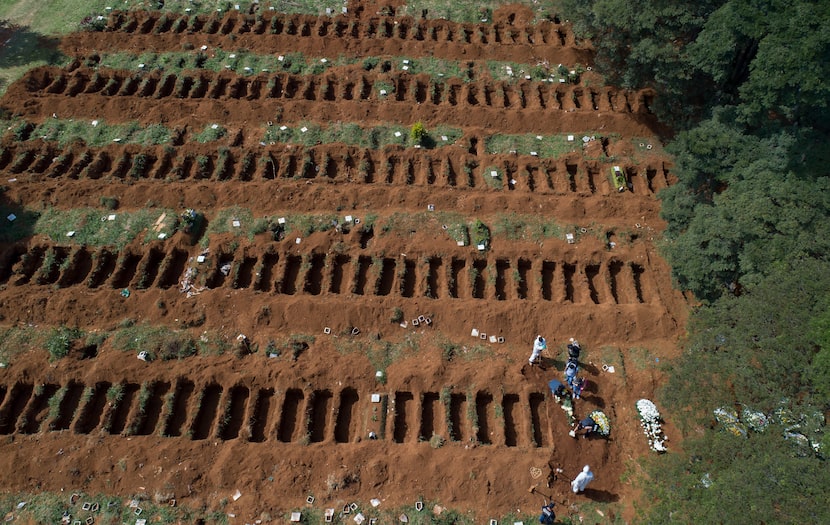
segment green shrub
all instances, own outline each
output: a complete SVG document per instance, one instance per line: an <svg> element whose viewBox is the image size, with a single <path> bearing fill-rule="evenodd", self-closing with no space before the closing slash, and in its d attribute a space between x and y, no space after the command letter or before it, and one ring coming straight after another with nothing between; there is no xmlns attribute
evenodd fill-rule
<svg viewBox="0 0 830 525"><path fill-rule="evenodd" d="M410 138L413 144L421 144L426 135L426 131L424 126L422 122L418 121L411 127L410 132Z"/></svg>
<svg viewBox="0 0 830 525"><path fill-rule="evenodd" d="M72 343L82 336L82 331L76 328L72 329L62 326L51 331L45 345L51 360L56 360L67 356L71 348Z"/></svg>
<svg viewBox="0 0 830 525"><path fill-rule="evenodd" d="M473 243L475 246L484 245L485 249L489 248L490 242L490 230L482 221L477 219L472 225L472 231Z"/></svg>

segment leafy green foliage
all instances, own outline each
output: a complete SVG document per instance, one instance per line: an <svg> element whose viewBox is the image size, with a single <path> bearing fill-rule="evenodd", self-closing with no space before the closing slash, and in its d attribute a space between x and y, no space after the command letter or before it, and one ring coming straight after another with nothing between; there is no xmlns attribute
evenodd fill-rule
<svg viewBox="0 0 830 525"><path fill-rule="evenodd" d="M109 124L97 121L60 119L49 119L36 126L30 135L28 140L43 139L56 141L59 145L64 145L80 140L90 146L105 146L117 141L122 144L160 145L170 142L172 134L170 129L161 124L154 124L144 125L135 121L122 124Z"/></svg>
<svg viewBox="0 0 830 525"><path fill-rule="evenodd" d="M670 150L677 151L679 183L661 194L664 204L661 214L669 223L664 251L682 288L691 290L701 299L714 300L730 287L734 291L738 285L751 286L765 276L774 263L808 257L823 258L828 251L828 223L824 219L830 211L827 179L789 170L788 163L798 146L792 135L782 132L763 139L741 135L734 129L716 119L705 123L694 130L681 134Z"/></svg>
<svg viewBox="0 0 830 525"><path fill-rule="evenodd" d="M807 373L814 392L820 402L825 405L830 404L830 308L824 311L819 313L811 320L809 335L819 348L813 358Z"/></svg>
<svg viewBox="0 0 830 525"><path fill-rule="evenodd" d="M826 523L830 518L830 508L824 504L830 484L830 472L824 461L814 458L795 457L791 444L781 438L782 427L773 425L763 433L752 433L748 439L721 432L706 431L704 437L684 440L684 452L649 458L646 464L648 477L642 481L654 506L645 521L656 524L667 523L719 523L728 518L745 523Z"/></svg>
<svg viewBox="0 0 830 525"><path fill-rule="evenodd" d="M830 390L830 277L827 180L830 91L830 32L830 4L808 0L775 0L759 4L743 0L667 1L636 4L629 0L560 0L559 5L579 35L590 37L598 55L594 65L614 83L656 89L656 99L648 105L665 123L681 130L666 150L675 155L676 184L662 192L662 216L668 223L662 248L678 285L705 302L691 316L683 355L671 363L662 402L677 415L681 427L690 434L683 449L649 461L647 479L641 480L650 504L640 521L652 523L719 522L733 518L748 523L824 522L830 520L824 501L828 500L828 470L810 447L799 447L792 422L771 425L765 432L738 437L704 428L715 408L740 405L768 415L782 408L795 415L816 413L815 407L827 407ZM810 441L830 442L810 428Z"/></svg>
<svg viewBox="0 0 830 525"><path fill-rule="evenodd" d="M672 364L672 374L664 394L665 401L676 410L686 410L690 407L701 407L698 416L705 418L717 406L738 402L752 404L756 410L771 411L785 398L806 400L810 390L806 374L814 355L815 341L805 335L813 333L810 326L824 326L812 319L826 316L827 291L830 287L830 264L811 260L804 260L787 264L776 265L771 274L749 292L737 297L728 296L707 307L698 308L689 320L689 337L684 355Z"/></svg>
<svg viewBox="0 0 830 525"><path fill-rule="evenodd" d="M147 350L151 358L160 357L165 360L178 359L191 356L196 354L196 343L186 331L180 331L161 326L156 326L145 324L125 326L114 333L112 344L114 348L124 351L136 353Z"/></svg>
<svg viewBox="0 0 830 525"><path fill-rule="evenodd" d="M82 330L63 327L54 328L50 333L46 341L45 345L51 360L56 360L67 356L71 348L73 342L83 336Z"/></svg>
<svg viewBox="0 0 830 525"><path fill-rule="evenodd" d="M488 250L490 247L490 228L480 220L476 219L472 224L470 230L473 243L476 246L483 246Z"/></svg>
<svg viewBox="0 0 830 525"><path fill-rule="evenodd" d="M420 144L424 139L426 135L426 130L422 122L418 120L410 129L410 139L413 144Z"/></svg>

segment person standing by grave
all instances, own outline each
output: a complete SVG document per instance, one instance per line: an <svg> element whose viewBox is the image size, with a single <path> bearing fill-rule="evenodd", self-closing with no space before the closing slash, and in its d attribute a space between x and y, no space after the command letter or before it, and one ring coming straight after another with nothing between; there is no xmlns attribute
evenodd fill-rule
<svg viewBox="0 0 830 525"><path fill-rule="evenodd" d="M554 503L552 502L542 507L542 511L539 520L540 524L545 525L554 525L556 517L553 509Z"/></svg>
<svg viewBox="0 0 830 525"><path fill-rule="evenodd" d="M575 399L580 399L582 393L586 386L587 382L584 378L577 377L572 381L572 385L571 385L573 397Z"/></svg>
<svg viewBox="0 0 830 525"><path fill-rule="evenodd" d="M594 474L590 470L589 466L585 465L581 473L571 482L572 491L576 494L584 491L587 486L594 478Z"/></svg>
<svg viewBox="0 0 830 525"><path fill-rule="evenodd" d="M541 353L547 348L546 341L541 335L537 335L537 337L534 342L531 355L529 359L529 365L535 365L541 363Z"/></svg>
<svg viewBox="0 0 830 525"><path fill-rule="evenodd" d="M565 381L570 388L573 389L573 384L576 378L578 371L578 366L576 358L569 358L565 368L564 373Z"/></svg>
<svg viewBox="0 0 830 525"><path fill-rule="evenodd" d="M568 351L569 359L573 359L578 360L580 355L581 349L579 342L573 338L570 338L569 344L567 346Z"/></svg>

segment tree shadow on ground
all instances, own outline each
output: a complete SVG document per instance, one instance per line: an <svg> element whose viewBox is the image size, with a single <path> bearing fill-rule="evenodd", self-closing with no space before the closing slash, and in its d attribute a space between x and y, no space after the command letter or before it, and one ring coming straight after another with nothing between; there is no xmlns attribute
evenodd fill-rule
<svg viewBox="0 0 830 525"><path fill-rule="evenodd" d="M22 76L30 68L45 65L61 65L68 60L58 48L60 40L54 37L50 37L31 31L28 27L12 24L5 20L0 20L0 94L4 94L10 84Z"/></svg>
<svg viewBox="0 0 830 525"><path fill-rule="evenodd" d="M60 40L55 37L46 36L30 30L27 26L11 24L6 20L0 20L0 68L8 68L24 66L36 62L45 62L49 64L55 64L61 62L64 57L58 48Z"/></svg>
<svg viewBox="0 0 830 525"><path fill-rule="evenodd" d="M589 487L584 490L583 494L590 499L594 501L607 503L619 501L619 496L608 491L602 490L593 489Z"/></svg>

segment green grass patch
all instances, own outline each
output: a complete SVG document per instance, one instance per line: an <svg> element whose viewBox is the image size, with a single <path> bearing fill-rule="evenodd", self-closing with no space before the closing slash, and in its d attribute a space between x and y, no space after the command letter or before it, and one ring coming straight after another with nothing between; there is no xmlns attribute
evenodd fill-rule
<svg viewBox="0 0 830 525"><path fill-rule="evenodd" d="M534 65L514 62L486 61L486 71L493 79L511 82L535 81L540 82L550 82L555 86L561 83L578 83L580 76L584 71L584 67L579 64L572 66L563 65L553 66L541 62ZM509 33L512 29L508 28L504 30Z"/></svg>
<svg viewBox="0 0 830 525"><path fill-rule="evenodd" d="M662 365L660 362L648 348L640 347L633 347L628 349L625 356L627 362L633 364L636 369L641 370L658 368Z"/></svg>
<svg viewBox="0 0 830 525"><path fill-rule="evenodd" d="M125 144L138 144L147 146L165 144L171 141L171 130L160 124L143 125L136 122L131 122L123 124L107 124L101 121L93 120L89 121L84 120L48 119L34 128L29 137L30 140L41 139L58 142L61 146L79 140L90 146L96 147L105 146L114 142Z"/></svg>
<svg viewBox="0 0 830 525"><path fill-rule="evenodd" d="M489 136L485 139L485 149L488 154L496 154L513 153L525 155L535 154L541 158L557 158L565 154L581 150L581 141L578 137L574 137L574 141L568 141L568 135L546 135L521 134L511 135L497 134Z"/></svg>
<svg viewBox="0 0 830 525"><path fill-rule="evenodd" d="M509 214L499 214L492 220L493 234L511 240L528 240L537 242L550 238L561 238L564 236L565 228L557 223L552 219L539 215L519 214L512 212Z"/></svg>
<svg viewBox="0 0 830 525"><path fill-rule="evenodd" d="M185 52L146 52L138 54L119 52L102 54L99 66L123 70L130 70L138 72L160 71L166 74L178 74L188 71L204 70L213 72L232 71L244 76L275 72L285 72L297 75L305 75L320 74L335 66L344 66L358 63L361 59L342 56L333 58L319 57L308 57L298 52L291 52L283 54L264 55L238 50L227 50L213 48L204 51L200 50Z"/></svg>
<svg viewBox="0 0 830 525"><path fill-rule="evenodd" d="M76 208L68 210L49 208L41 213L34 224L33 232L47 236L54 242L63 243L74 243L95 246L112 246L122 248L143 234L143 242L149 242L158 238L161 233L168 237L174 234L178 225L178 217L175 211L170 209L150 208L126 212L115 212L93 208ZM71 238L66 235L71 231L75 232Z"/></svg>
<svg viewBox="0 0 830 525"><path fill-rule="evenodd" d="M476 219L470 226L471 237L474 245L480 248L483 246L485 250L490 247L490 228L480 220Z"/></svg>
<svg viewBox="0 0 830 525"><path fill-rule="evenodd" d="M31 68L48 65L64 66L69 63L69 58L63 55L58 49L58 40L38 33L25 26L21 26L5 19L0 21L0 35L4 41L0 49L0 96L5 93L9 85L21 77ZM0 18L5 18L1 14L5 7L4 3L0 1Z"/></svg>
<svg viewBox="0 0 830 525"><path fill-rule="evenodd" d="M370 149L381 149L390 145L412 146L418 144L431 148L454 144L464 134L460 129L442 126L431 129L425 129L420 141L413 140L410 129L405 126L386 125L365 128L355 123L334 123L324 127L311 122L300 122L295 124L273 124L265 127L263 141L271 143L277 142L310 146L328 143L342 143Z"/></svg>
<svg viewBox="0 0 830 525"><path fill-rule="evenodd" d="M468 0L449 2L442 0L408 0L405 7L396 10L396 15L406 14L420 19L422 13L426 11L427 18L442 18L457 22L476 23L493 23L493 12L503 5L508 4L520 4L531 8L537 20L554 16L553 4L546 2L535 2L531 0L484 0L475 2Z"/></svg>
<svg viewBox="0 0 830 525"><path fill-rule="evenodd" d="M399 360L417 355L421 351L422 335L415 332L408 332L401 342L378 341L343 337L338 339L335 344L336 350L342 354L358 352L366 355L369 361L376 371L383 371L383 377L381 382L385 382L387 368Z"/></svg>
<svg viewBox="0 0 830 525"><path fill-rule="evenodd" d="M482 172L482 176L485 183L489 188L502 189L504 186L504 170L496 166L491 165L484 168Z"/></svg>
<svg viewBox="0 0 830 525"><path fill-rule="evenodd" d="M342 225L343 220L341 216L333 214L303 214L266 216L254 218L249 209L237 206L220 210L214 218L210 220L202 244L206 246L209 242L209 236L227 233L233 233L239 236L245 236L251 241L255 235L269 231L281 231L287 234L297 234L304 236L320 231L326 231L334 228L338 225ZM234 226L234 222L238 220L239 226ZM281 219L286 221L280 224Z"/></svg>
<svg viewBox="0 0 830 525"><path fill-rule="evenodd" d="M326 231L334 228L336 223L341 220L340 216L332 214L312 215L308 214L286 215L285 231L289 233L296 233L307 236L315 232Z"/></svg>
<svg viewBox="0 0 830 525"><path fill-rule="evenodd" d="M212 142L223 138L227 133L227 128L215 123L206 126L203 130L193 136L193 140L200 143Z"/></svg>
<svg viewBox="0 0 830 525"><path fill-rule="evenodd" d="M620 349L613 346L604 346L599 349L600 358L599 356L600 362L596 365L601 367L604 365L613 366L616 374L619 374L625 383L627 377L625 367L625 359ZM583 354L582 359L584 360L585 353L583 348Z"/></svg>
<svg viewBox="0 0 830 525"><path fill-rule="evenodd" d="M145 324L134 324L126 322L113 332L112 347L118 350L137 354L142 351L147 351L151 359L159 358L165 360L185 358L197 354L196 343L189 333L183 330L177 330L164 326Z"/></svg>
<svg viewBox="0 0 830 525"><path fill-rule="evenodd" d="M44 35L58 35L80 30L81 22L87 17L106 16L105 7L114 3L110 0L52 0L45 2L34 0L1 0L0 5L0 18L7 20L11 23L27 27L32 31ZM121 8L136 7L141 3L131 0L117 5Z"/></svg>
<svg viewBox="0 0 830 525"><path fill-rule="evenodd" d="M570 75L570 71L584 71L580 65L550 69L545 66L503 61L465 62L428 57L418 58L401 57L357 57L340 55L336 57L310 56L297 52L268 55L254 53L243 50L227 50L211 48L179 52L146 52L138 54L125 52L103 53L99 62L88 65L138 72L158 71L168 74L192 73L199 70L218 72L232 71L244 76L257 75L263 73L290 73L296 75L310 75L321 74L332 68L360 65L364 71L382 71L392 74L405 72L412 75L425 74L431 76L431 83L440 83L452 79L467 81L477 78L486 78L513 83L528 80L558 82L561 77L570 82L578 82L578 76ZM374 84L377 95L383 89L388 97L393 95L395 87L389 80L381 79Z"/></svg>
<svg viewBox="0 0 830 525"><path fill-rule="evenodd" d="M382 220L378 221L381 235L396 233L405 235L415 231L432 230L446 226L446 230L449 236L457 241L464 241L465 245L469 245L470 239L466 221L461 214L454 212L426 212L410 213L396 212Z"/></svg>
<svg viewBox="0 0 830 525"><path fill-rule="evenodd" d="M57 360L67 356L74 341L80 339L84 334L80 329L61 326L61 327L54 328L50 331L45 343L45 347L49 354L50 361Z"/></svg>
<svg viewBox="0 0 830 525"><path fill-rule="evenodd" d="M68 511L74 519L84 520L93 516L95 523L132 523L136 521L135 509L128 506L132 498L138 499L142 518L146 517L148 523L174 524L179 523L194 523L200 519L213 524L227 524L227 513L207 511L203 509L196 510L180 505L173 507L167 504L156 505L150 499L150 495L146 493L136 494L127 498L98 494L94 495L79 493L80 497L73 506L69 501L69 493L65 492L11 493L0 494L0 514L14 516L14 522L33 523L61 523L64 511ZM98 508L96 512L82 510L82 503L98 503ZM22 508L18 508L20 502L26 502Z"/></svg>
<svg viewBox="0 0 830 525"><path fill-rule="evenodd" d="M18 327L0 328L0 363L7 365L14 362L15 358L22 354L43 348L49 332L45 329L28 326Z"/></svg>
<svg viewBox="0 0 830 525"><path fill-rule="evenodd" d="M37 234L45 235L55 242L82 244L94 246L113 246L121 248L144 233L143 242L149 242L157 238L162 233L169 237L176 231L178 220L175 212L168 209L144 209L128 212L113 213L110 209L80 208L65 210L49 208L40 212L32 210L22 210L0 205L0 242L13 242ZM14 221L7 220L10 214L17 215ZM70 232L75 232L71 238L66 235ZM113 220L108 219L114 216Z"/></svg>
<svg viewBox="0 0 830 525"><path fill-rule="evenodd" d="M203 242L207 242L209 235L216 235L230 232L239 235L250 235L252 238L252 232L255 222L249 209L236 206L219 211L213 219L209 220L208 226L206 230ZM239 223L239 227L234 225Z"/></svg>

